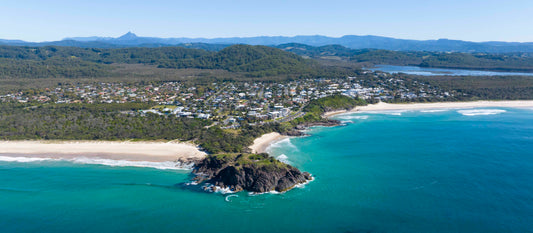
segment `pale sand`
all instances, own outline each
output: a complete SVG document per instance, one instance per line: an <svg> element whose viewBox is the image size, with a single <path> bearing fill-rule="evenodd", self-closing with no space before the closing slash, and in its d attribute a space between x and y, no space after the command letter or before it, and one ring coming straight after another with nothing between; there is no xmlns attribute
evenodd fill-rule
<svg viewBox="0 0 533 233"><path fill-rule="evenodd" d="M272 133L265 134L258 138L254 140L254 143L248 148L252 149L252 153L265 153L267 148L273 143L288 137L289 136L284 136L276 132L272 132Z"/></svg>
<svg viewBox="0 0 533 233"><path fill-rule="evenodd" d="M98 141L0 141L0 153L2 156L25 157L41 157L63 159L69 159L77 157L96 157L105 159L160 162L181 160L182 161L192 161L204 158L206 154L198 149L195 145L179 142L126 142Z"/></svg>
<svg viewBox="0 0 533 233"><path fill-rule="evenodd" d="M365 106L359 106L349 111L344 110L324 113L324 116L328 117L344 113L351 112L377 111L396 110L411 110L434 109L448 109L455 108L459 109L466 108L494 107L505 107L516 108L533 107L533 100L518 100L516 101L483 101L461 102L447 102L425 103L392 104L382 102Z"/></svg>

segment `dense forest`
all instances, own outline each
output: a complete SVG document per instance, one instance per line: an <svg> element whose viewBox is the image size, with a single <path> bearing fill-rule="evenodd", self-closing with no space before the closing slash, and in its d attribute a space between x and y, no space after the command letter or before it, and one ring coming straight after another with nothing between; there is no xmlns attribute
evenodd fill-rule
<svg viewBox="0 0 533 233"><path fill-rule="evenodd" d="M0 53L1 65L0 78L48 78L52 77L75 78L95 78L122 75L113 71L115 67L110 64L142 64L161 68L184 69L190 68L214 70L218 69L236 73L242 73L250 77L259 77L285 75L297 78L302 77L332 76L338 77L354 73L349 70L323 67L313 60L305 59L300 56L274 48L263 46L233 45L216 52L198 49L179 47L145 48L122 48L110 49L63 47L32 47L0 46Z"/></svg>
<svg viewBox="0 0 533 233"><path fill-rule="evenodd" d="M300 44L292 43L276 46L278 48L303 56L320 59L341 59L365 65L375 65L379 64L394 65L407 65L428 67L449 68L509 71L533 71L533 54L529 53L516 53L498 54L476 53L440 52L427 52L419 51L413 52L370 49L351 49L338 45L331 45L316 47Z"/></svg>
<svg viewBox="0 0 533 233"><path fill-rule="evenodd" d="M451 76L431 76L433 77L421 76L415 77L405 76L407 82L413 81L424 82L450 92L460 93L452 98L445 99L448 101L462 101L485 100L529 100L533 99L533 77L529 76L524 76L520 77L516 76L487 76L473 77Z"/></svg>

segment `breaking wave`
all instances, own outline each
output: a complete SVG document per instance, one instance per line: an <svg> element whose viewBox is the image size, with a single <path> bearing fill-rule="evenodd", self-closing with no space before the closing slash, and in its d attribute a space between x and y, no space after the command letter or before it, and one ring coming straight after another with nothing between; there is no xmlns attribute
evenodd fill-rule
<svg viewBox="0 0 533 233"><path fill-rule="evenodd" d="M282 194L288 191L279 192L274 190L270 191L261 193L255 192L248 192L248 195L251 196L259 195L264 194ZM295 185L294 188L300 188L300 189L305 187L306 185L315 180L314 176L313 178L312 176L311 179L306 181L306 182L298 184ZM289 191L292 189L288 190Z"/></svg>
<svg viewBox="0 0 533 233"><path fill-rule="evenodd" d="M284 154L282 154L276 158L278 160L283 163L288 164L290 164L289 158Z"/></svg>
<svg viewBox="0 0 533 233"><path fill-rule="evenodd" d="M0 156L0 161L13 162L19 162L23 163L28 162L53 161L65 161L82 164L104 165L114 167L144 167L160 169L165 170L169 169L176 170L189 170L193 168L194 164L192 163L185 163L169 161L163 162L140 161L118 160L95 158L80 157L69 159L56 159L52 158L32 157L20 157Z"/></svg>
<svg viewBox="0 0 533 233"><path fill-rule="evenodd" d="M223 187L214 185L209 183L205 183L202 187L203 190L207 192L217 193L224 194L232 194L236 192L229 187Z"/></svg>
<svg viewBox="0 0 533 233"><path fill-rule="evenodd" d="M353 116L355 115L349 116L351 115L348 115L344 116L338 117L339 120L364 120L369 118L369 116L367 115L357 115Z"/></svg>
<svg viewBox="0 0 533 233"><path fill-rule="evenodd" d="M493 115L500 114L506 112L506 110L496 109L474 109L470 110L462 110L456 111L459 113L465 116L470 116L487 115Z"/></svg>
<svg viewBox="0 0 533 233"><path fill-rule="evenodd" d="M429 113L444 112L449 110L447 109L429 109L427 110L420 110L421 113Z"/></svg>
<svg viewBox="0 0 533 233"><path fill-rule="evenodd" d="M401 116L403 112L408 112L408 110L383 110L379 111L365 111L365 113L376 114L390 115L397 116Z"/></svg>
<svg viewBox="0 0 533 233"><path fill-rule="evenodd" d="M185 163L169 161L162 162L140 161L118 160L80 157L69 160L67 160L75 163L88 164L94 164L110 166L115 167L115 166L122 167L147 167L165 170L167 169L180 170L188 170L193 168L194 164L192 163Z"/></svg>
<svg viewBox="0 0 533 233"><path fill-rule="evenodd" d="M284 139L279 141L272 144L267 147L266 151L268 152L272 151L273 148L286 147L287 147L298 150L296 149L299 149L291 142L291 138L286 138Z"/></svg>
<svg viewBox="0 0 533 233"><path fill-rule="evenodd" d="M47 158L31 157L16 157L4 156L0 156L0 161L11 162L36 162L40 161L51 160L51 158Z"/></svg>

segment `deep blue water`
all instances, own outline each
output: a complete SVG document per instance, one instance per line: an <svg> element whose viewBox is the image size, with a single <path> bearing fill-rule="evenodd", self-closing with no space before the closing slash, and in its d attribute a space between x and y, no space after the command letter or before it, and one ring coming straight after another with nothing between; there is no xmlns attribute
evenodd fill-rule
<svg viewBox="0 0 533 233"><path fill-rule="evenodd" d="M515 72L503 72L489 71L477 70L457 69L435 68L430 68L414 66L404 66L382 65L377 65L376 67L367 69L374 71L380 71L390 73L403 73L415 75L430 76L493 76L533 76L533 73Z"/></svg>
<svg viewBox="0 0 533 233"><path fill-rule="evenodd" d="M281 141L270 148L272 154L303 170L311 172L317 179L303 187L281 194L267 194L252 196L242 192L235 196L199 192L196 187L180 185L190 179L187 171L80 164L63 161L0 162L0 232L270 232L533 232L533 109L492 108L480 111L462 110L365 113L337 116L347 125L328 128L322 127L314 128L309 132L311 136Z"/></svg>

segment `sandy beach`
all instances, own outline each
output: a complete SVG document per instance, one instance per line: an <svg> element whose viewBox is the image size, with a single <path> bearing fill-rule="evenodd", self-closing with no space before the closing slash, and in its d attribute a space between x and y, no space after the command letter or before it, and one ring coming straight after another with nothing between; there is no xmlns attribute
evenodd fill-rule
<svg viewBox="0 0 533 233"><path fill-rule="evenodd" d="M252 153L265 153L267 148L273 143L280 140L287 138L289 136L284 136L276 132L272 132L272 133L265 134L258 138L254 140L254 143L248 148L252 149Z"/></svg>
<svg viewBox="0 0 533 233"><path fill-rule="evenodd" d="M533 100L519 100L515 101L483 101L461 102L447 102L425 103L392 104L381 102L376 104L372 104L365 106L359 106L349 111L344 110L328 112L324 114L325 117L329 117L340 114L352 112L376 111L399 110L411 110L434 109L442 109L455 108L459 109L466 108L497 107L507 107L516 108L533 107Z"/></svg>
<svg viewBox="0 0 533 233"><path fill-rule="evenodd" d="M0 141L0 155L4 156L21 157L36 157L60 159L71 159L77 157L83 157L109 159L116 160L143 161L158 162L182 160L183 161L190 161L204 158L206 154L198 150L196 146L188 143L178 142L128 142L100 141Z"/></svg>

